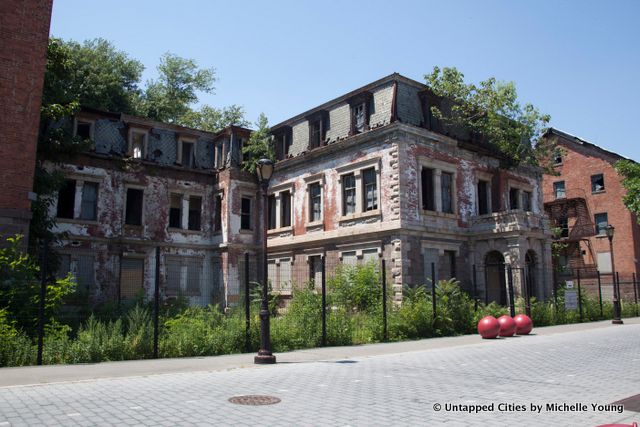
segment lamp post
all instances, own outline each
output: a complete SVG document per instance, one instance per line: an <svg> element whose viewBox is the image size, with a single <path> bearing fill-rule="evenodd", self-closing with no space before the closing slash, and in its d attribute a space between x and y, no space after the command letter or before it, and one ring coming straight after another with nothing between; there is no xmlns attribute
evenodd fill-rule
<svg viewBox="0 0 640 427"><path fill-rule="evenodd" d="M606 228L606 234L609 241L611 261L611 266L613 282L613 317L612 324L623 324L623 321L621 319L621 313L620 300L619 285L616 279L616 274L614 261L613 240L615 229L615 227L609 224Z"/></svg>
<svg viewBox="0 0 640 427"><path fill-rule="evenodd" d="M270 347L270 316L268 302L268 274L267 251L268 206L268 197L267 192L269 181L273 173L274 165L272 161L268 159L258 159L256 170L258 179L260 184L263 198L263 279L263 283L261 309L259 314L261 323L261 343L259 351L254 360L254 364L272 364L276 363L276 358L272 353Z"/></svg>

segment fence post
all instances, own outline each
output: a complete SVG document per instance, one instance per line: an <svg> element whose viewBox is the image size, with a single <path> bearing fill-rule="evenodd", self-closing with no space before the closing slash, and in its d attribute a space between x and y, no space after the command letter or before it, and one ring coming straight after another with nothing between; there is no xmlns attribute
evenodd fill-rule
<svg viewBox="0 0 640 427"><path fill-rule="evenodd" d="M250 322L250 296L249 273L249 253L245 251L244 257L245 293L244 291L245 315L245 344L246 352L251 352Z"/></svg>
<svg viewBox="0 0 640 427"><path fill-rule="evenodd" d="M41 276L41 281L38 312L38 337L37 360L37 365L42 365L44 340L45 306L46 299L47 281L48 244L48 239L45 238L42 243L42 247L41 266L40 270Z"/></svg>
<svg viewBox="0 0 640 427"><path fill-rule="evenodd" d="M383 341L387 342L388 338L387 312L387 303L386 280L386 264L385 259L381 259L382 285L382 297L383 319Z"/></svg>
<svg viewBox="0 0 640 427"><path fill-rule="evenodd" d="M321 314L322 328L322 338L321 345L326 347L327 343L327 332L326 309L327 309L326 304L326 254L321 255L321 269L322 273L321 282L321 296L322 310Z"/></svg>
<svg viewBox="0 0 640 427"><path fill-rule="evenodd" d="M614 286L616 287L620 309L620 316L622 319L623 304L623 300L622 295L620 291L620 284L619 273L620 272L616 271L614 279Z"/></svg>
<svg viewBox="0 0 640 427"><path fill-rule="evenodd" d="M432 306L433 320L432 318L434 328L435 328L437 312L436 293L435 272L435 263L431 262L431 271L432 293Z"/></svg>
<svg viewBox="0 0 640 427"><path fill-rule="evenodd" d="M632 274L633 285L634 293L635 308L635 312L636 318L638 315L638 291L637 287L635 271Z"/></svg>
<svg viewBox="0 0 640 427"><path fill-rule="evenodd" d="M510 313L511 317L515 317L515 301L513 291L513 275L512 266L508 264L508 289L509 297Z"/></svg>
<svg viewBox="0 0 640 427"><path fill-rule="evenodd" d="M524 277L525 302L525 314L529 317L531 317L531 313L530 294L531 293L529 284L531 279L529 275L529 270L525 267L519 269L519 271L522 271L521 278Z"/></svg>
<svg viewBox="0 0 640 427"><path fill-rule="evenodd" d="M583 311L581 293L581 283L580 270L578 267L577 272L577 278L578 292L578 296L579 316L580 322L583 322Z"/></svg>
<svg viewBox="0 0 640 427"><path fill-rule="evenodd" d="M488 288L488 268L487 264L485 264L484 269L484 281L485 305L488 305L489 303Z"/></svg>
<svg viewBox="0 0 640 427"><path fill-rule="evenodd" d="M604 318L603 309L602 288L600 271L598 269L597 271L598 291L599 295L600 315L601 318Z"/></svg>
<svg viewBox="0 0 640 427"><path fill-rule="evenodd" d="M155 270L154 293L154 304L153 323L154 327L153 344L153 358L158 358L159 323L159 295L160 273L160 247L157 245L155 253Z"/></svg>
<svg viewBox="0 0 640 427"><path fill-rule="evenodd" d="M472 267L473 281L474 302L474 311L478 311L478 302L477 287L477 283L476 266L474 263Z"/></svg>

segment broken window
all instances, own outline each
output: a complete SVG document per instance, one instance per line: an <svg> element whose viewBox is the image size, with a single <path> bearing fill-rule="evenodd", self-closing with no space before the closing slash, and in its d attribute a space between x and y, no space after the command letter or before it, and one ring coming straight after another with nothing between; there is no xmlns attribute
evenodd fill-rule
<svg viewBox="0 0 640 427"><path fill-rule="evenodd" d="M222 195L218 194L215 198L215 202L214 225L214 230L219 232L222 228Z"/></svg>
<svg viewBox="0 0 640 427"><path fill-rule="evenodd" d="M291 128L286 126L284 129L280 130L276 133L274 137L276 156L276 160L282 160L288 157L292 137Z"/></svg>
<svg viewBox="0 0 640 427"><path fill-rule="evenodd" d="M553 182L553 187L556 200L557 199L566 197L565 182L563 181Z"/></svg>
<svg viewBox="0 0 640 427"><path fill-rule="evenodd" d="M143 196L143 190L130 188L127 191L126 201L125 216L125 224L130 225L134 225L138 226L142 225Z"/></svg>
<svg viewBox="0 0 640 427"><path fill-rule="evenodd" d="M510 188L509 193L509 205L510 209L514 210L519 208L519 200L518 202L520 190L516 188Z"/></svg>
<svg viewBox="0 0 640 427"><path fill-rule="evenodd" d="M80 219L87 220L95 221L97 218L97 209L98 187L98 183L90 182L84 182L82 191L81 206Z"/></svg>
<svg viewBox="0 0 640 427"><path fill-rule="evenodd" d="M76 180L66 180L62 186L59 191L58 196L57 213L57 217L60 218L73 219L74 217L75 194L76 190Z"/></svg>
<svg viewBox="0 0 640 427"><path fill-rule="evenodd" d="M352 107L353 131L354 134L363 133L366 129L366 105L364 102L356 105Z"/></svg>
<svg viewBox="0 0 640 427"><path fill-rule="evenodd" d="M374 168L370 168L362 171L362 183L364 191L363 196L363 203L365 211L369 211L378 209L377 179L376 172Z"/></svg>
<svg viewBox="0 0 640 427"><path fill-rule="evenodd" d="M181 161L183 166L191 168L195 167L195 159L194 144L189 142L182 142L182 157Z"/></svg>
<svg viewBox="0 0 640 427"><path fill-rule="evenodd" d="M268 229L275 229L276 227L276 199L275 195L269 195L268 198Z"/></svg>
<svg viewBox="0 0 640 427"><path fill-rule="evenodd" d="M290 191L284 191L280 193L281 224L279 225L282 227L287 227L291 226L291 195Z"/></svg>
<svg viewBox="0 0 640 427"><path fill-rule="evenodd" d="M182 196L178 194L171 194L170 197L169 225L170 228L182 228Z"/></svg>
<svg viewBox="0 0 640 427"><path fill-rule="evenodd" d="M447 213L453 213L453 196L452 192L453 188L453 174L444 172L442 172L441 177L442 203L442 212Z"/></svg>
<svg viewBox="0 0 640 427"><path fill-rule="evenodd" d="M484 215L489 213L489 204L488 195L489 197L488 188L488 181L479 180L477 185L478 197L478 215Z"/></svg>
<svg viewBox="0 0 640 427"><path fill-rule="evenodd" d="M144 150L146 135L146 133L138 132L131 132L131 154L133 158L140 159L144 159Z"/></svg>
<svg viewBox="0 0 640 427"><path fill-rule="evenodd" d="M351 174L343 175L342 177L343 215L347 215L355 213L356 209L356 187L355 176L352 172Z"/></svg>
<svg viewBox="0 0 640 427"><path fill-rule="evenodd" d="M608 214L606 213L598 213L594 215L595 229L597 235L605 235L606 233L606 229L608 225Z"/></svg>
<svg viewBox="0 0 640 427"><path fill-rule="evenodd" d="M561 229L560 237L561 237L565 238L569 236L569 232L568 219L567 217L561 217L557 219L557 227Z"/></svg>
<svg viewBox="0 0 640 427"><path fill-rule="evenodd" d="M423 167L421 171L421 181L422 209L424 210L435 211L434 196L434 182L433 177L434 173L433 169Z"/></svg>
<svg viewBox="0 0 640 427"><path fill-rule="evenodd" d="M561 165L563 162L562 150L556 149L553 154L554 164L555 165Z"/></svg>
<svg viewBox="0 0 640 427"><path fill-rule="evenodd" d="M322 122L320 119L310 123L310 149L316 148L321 146L322 140Z"/></svg>
<svg viewBox="0 0 640 427"><path fill-rule="evenodd" d="M246 197L242 197L241 202L241 229L248 230L252 230L252 215L251 208L252 202L251 198Z"/></svg>
<svg viewBox="0 0 640 427"><path fill-rule="evenodd" d="M220 143L215 145L215 167L218 168L223 168L224 166L224 143Z"/></svg>
<svg viewBox="0 0 640 427"><path fill-rule="evenodd" d="M314 183L309 185L309 211L310 215L309 218L310 222L313 222L322 220L322 211L321 188L320 183Z"/></svg>
<svg viewBox="0 0 640 427"><path fill-rule="evenodd" d="M93 137L93 122L81 120L76 120L75 131L75 136L79 137L83 140L92 139Z"/></svg>
<svg viewBox="0 0 640 427"><path fill-rule="evenodd" d="M592 191L593 193L600 192L604 191L605 189L604 177L603 174L597 174L591 176L591 185Z"/></svg>
<svg viewBox="0 0 640 427"><path fill-rule="evenodd" d="M189 201L188 230L201 230L201 214L202 198L198 196L189 196Z"/></svg>

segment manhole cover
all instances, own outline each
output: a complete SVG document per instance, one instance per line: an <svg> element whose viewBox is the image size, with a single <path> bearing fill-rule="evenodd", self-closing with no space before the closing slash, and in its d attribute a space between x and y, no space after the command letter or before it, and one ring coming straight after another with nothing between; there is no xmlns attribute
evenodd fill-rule
<svg viewBox="0 0 640 427"><path fill-rule="evenodd" d="M245 395L241 396L236 396L229 398L229 402L236 404L243 405L249 405L253 406L264 405L270 405L279 403L282 400L274 396L260 395Z"/></svg>

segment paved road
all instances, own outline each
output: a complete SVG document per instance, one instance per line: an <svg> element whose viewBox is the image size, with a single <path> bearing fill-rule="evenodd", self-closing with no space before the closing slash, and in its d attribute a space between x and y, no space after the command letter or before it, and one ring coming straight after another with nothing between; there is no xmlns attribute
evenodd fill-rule
<svg viewBox="0 0 640 427"><path fill-rule="evenodd" d="M462 337L448 341L431 341L439 348L391 354L366 355L368 347L358 347L350 359L283 363L274 366L237 368L210 372L191 372L0 387L0 426L37 425L301 425L361 426L380 425L432 425L446 422L446 426L527 425L595 426L606 423L640 421L640 413L628 411L618 412L616 407L593 408L592 404L605 405L640 393L640 323L621 326L594 325L593 329L578 327L558 332L525 337L487 341ZM244 406L228 403L230 396L263 394L280 397L281 403L268 406ZM546 405L585 404L587 408L567 408L563 411L551 410ZM466 413L471 405L494 405L482 413ZM447 404L464 405L460 411L447 410ZM540 413L532 411L531 404L542 405ZM439 412L433 408L438 404L442 406ZM430 341L421 341L423 349ZM285 356L279 360L296 360Z"/></svg>

